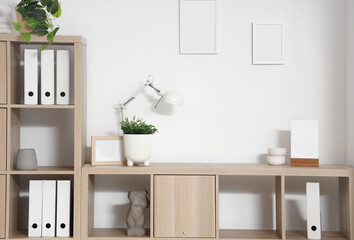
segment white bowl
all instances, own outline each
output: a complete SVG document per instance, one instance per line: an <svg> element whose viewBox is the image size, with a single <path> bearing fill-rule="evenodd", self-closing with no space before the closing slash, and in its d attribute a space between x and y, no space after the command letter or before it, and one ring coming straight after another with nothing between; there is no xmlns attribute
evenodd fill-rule
<svg viewBox="0 0 354 240"><path fill-rule="evenodd" d="M271 156L285 156L286 154L286 148L282 148L277 147L273 148L268 148L268 154Z"/></svg>
<svg viewBox="0 0 354 240"><path fill-rule="evenodd" d="M271 165L284 165L285 163L285 156L269 156L268 154L267 159L268 163Z"/></svg>

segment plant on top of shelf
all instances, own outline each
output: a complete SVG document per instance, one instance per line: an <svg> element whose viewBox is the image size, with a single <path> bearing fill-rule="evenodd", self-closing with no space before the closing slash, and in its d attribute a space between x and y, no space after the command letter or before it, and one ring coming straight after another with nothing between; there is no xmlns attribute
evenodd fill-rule
<svg viewBox="0 0 354 240"><path fill-rule="evenodd" d="M148 167L151 153L152 135L158 131L154 125L145 124L147 123L141 119L138 119L134 116L132 120L126 118L120 122L120 126L124 133L123 140L124 138L124 154L127 161L127 166L133 166L133 163L145 164L143 165Z"/></svg>
<svg viewBox="0 0 354 240"><path fill-rule="evenodd" d="M60 17L61 13L61 8L60 4L58 0L21 0L19 4L16 7L17 23L13 22L15 30L19 31L23 39L28 43L30 43L32 35L46 36L50 44L53 43L55 36L60 27L53 25L53 20ZM41 46L41 51L47 48L49 44L46 44Z"/></svg>
<svg viewBox="0 0 354 240"><path fill-rule="evenodd" d="M121 128L125 135L126 134L138 134L136 135L145 134L153 134L157 132L159 130L153 125L146 124L146 122L141 119L139 119L134 116L132 120L129 120L127 117L123 120L120 123Z"/></svg>

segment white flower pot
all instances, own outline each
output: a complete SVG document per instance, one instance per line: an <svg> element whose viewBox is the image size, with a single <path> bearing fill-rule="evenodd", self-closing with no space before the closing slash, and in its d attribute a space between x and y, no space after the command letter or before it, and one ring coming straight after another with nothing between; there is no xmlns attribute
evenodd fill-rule
<svg viewBox="0 0 354 240"><path fill-rule="evenodd" d="M142 163L145 165L143 166L148 166L151 153L152 135L152 134L141 135L129 134L124 134L124 150L125 158L127 161L127 165L129 166L133 166L133 163Z"/></svg>

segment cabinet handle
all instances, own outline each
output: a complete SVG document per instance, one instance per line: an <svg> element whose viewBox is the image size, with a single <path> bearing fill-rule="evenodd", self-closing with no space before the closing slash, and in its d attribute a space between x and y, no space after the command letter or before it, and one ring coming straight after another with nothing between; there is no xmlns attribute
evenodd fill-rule
<svg viewBox="0 0 354 240"><path fill-rule="evenodd" d="M185 230L183 233L184 235L188 233L186 232Z"/></svg>

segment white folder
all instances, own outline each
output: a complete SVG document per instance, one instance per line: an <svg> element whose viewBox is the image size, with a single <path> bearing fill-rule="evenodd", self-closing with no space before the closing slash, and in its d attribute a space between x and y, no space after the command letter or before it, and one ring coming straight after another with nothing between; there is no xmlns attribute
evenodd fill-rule
<svg viewBox="0 0 354 240"><path fill-rule="evenodd" d="M70 100L70 58L69 51L67 50L57 50L57 56L56 83L56 104L69 104Z"/></svg>
<svg viewBox="0 0 354 240"><path fill-rule="evenodd" d="M50 104L54 104L54 50L45 50L41 52L41 104L45 104L46 105Z"/></svg>
<svg viewBox="0 0 354 240"><path fill-rule="evenodd" d="M308 239L321 239L321 224L320 203L320 194L319 183L313 183L308 182L306 185L307 208L307 233Z"/></svg>
<svg viewBox="0 0 354 240"><path fill-rule="evenodd" d="M29 187L29 205L28 226L28 236L31 237L41 237L42 232L41 230L42 222L41 224L42 216L42 193L43 181L39 180L30 180Z"/></svg>
<svg viewBox="0 0 354 240"><path fill-rule="evenodd" d="M34 49L25 49L24 52L24 104L38 104L38 50Z"/></svg>
<svg viewBox="0 0 354 240"><path fill-rule="evenodd" d="M43 193L42 224L42 237L54 237L55 235L55 223L56 217L55 219L56 203L56 181L52 180L44 180L43 183Z"/></svg>
<svg viewBox="0 0 354 240"><path fill-rule="evenodd" d="M69 237L70 233L70 190L71 182L68 180L58 180L57 183L57 211L56 232L56 236L59 237Z"/></svg>

